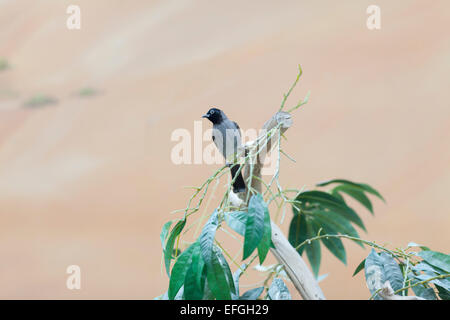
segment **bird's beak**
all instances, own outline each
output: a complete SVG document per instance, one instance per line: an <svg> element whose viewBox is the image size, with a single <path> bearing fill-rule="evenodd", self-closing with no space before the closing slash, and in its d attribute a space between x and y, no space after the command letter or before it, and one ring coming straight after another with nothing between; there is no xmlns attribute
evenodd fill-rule
<svg viewBox="0 0 450 320"><path fill-rule="evenodd" d="M201 117L203 118L208 118L210 117L206 114Z"/></svg>

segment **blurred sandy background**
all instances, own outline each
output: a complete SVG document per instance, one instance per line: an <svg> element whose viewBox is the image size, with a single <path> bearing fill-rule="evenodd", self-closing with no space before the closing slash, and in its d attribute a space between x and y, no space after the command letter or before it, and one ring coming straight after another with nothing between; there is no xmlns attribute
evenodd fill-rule
<svg viewBox="0 0 450 320"><path fill-rule="evenodd" d="M193 123L212 105L221 106L243 129L258 128L279 107L282 97L296 76L298 63L302 65L304 74L290 101L291 105L311 91L310 103L296 113L284 147L298 162L282 161L281 182L287 187L313 187L316 182L337 177L370 183L386 197L387 205L375 200L375 217L359 208L369 232L363 238L403 248L410 241L425 244L438 251L448 252L450 248L450 90L450 1L376 1L381 8L381 30L371 31L366 28L366 8L375 1L137 1L99 0L92 1L0 0L0 57L8 61L9 67L0 73L0 298L128 298L151 299L167 290L168 278L160 269L161 253L159 234L163 223L174 217L170 212L185 207L191 192L182 186L199 185L219 166L213 165L174 165L170 160L172 130L179 128L193 129ZM367 299L369 295L362 274L352 279L354 268L369 253L352 243L345 242L349 262L347 267L327 252L323 257L321 272L330 274L321 284L327 298ZM69 291L66 287L66 267L72 264L80 265L82 273L82 290ZM66 8L70 3L81 6L81 30L66 29ZM40 108L26 108L23 104L39 94L57 99L56 104ZM87 97L79 94L83 88L94 88L97 94Z"/></svg>

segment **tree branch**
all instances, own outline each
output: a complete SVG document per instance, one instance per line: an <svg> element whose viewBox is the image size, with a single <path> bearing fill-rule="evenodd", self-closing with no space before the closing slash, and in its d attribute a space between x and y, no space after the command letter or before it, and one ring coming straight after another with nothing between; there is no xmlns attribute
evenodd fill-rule
<svg viewBox="0 0 450 320"><path fill-rule="evenodd" d="M263 126L261 135L254 141L245 145L245 154L249 155L250 161L244 164L242 169L244 180L249 182L246 192L241 193L237 196L242 200L241 205L245 205L248 200L248 192L255 192L262 193L262 182L261 171L264 164L265 157L270 151L275 142L279 142L281 136L292 124L291 114L287 112L279 111L272 116ZM302 258L284 235L278 226L272 222L272 241L275 248L269 249L281 265L282 264L287 274L302 297L306 300L322 300L326 298L313 275ZM278 165L272 181L278 179L278 175L279 165Z"/></svg>
<svg viewBox="0 0 450 320"><path fill-rule="evenodd" d="M391 286L389 281L386 281L382 288L380 288L377 294L383 299L386 300L426 300L426 299L416 296L406 296L396 295L393 290Z"/></svg>

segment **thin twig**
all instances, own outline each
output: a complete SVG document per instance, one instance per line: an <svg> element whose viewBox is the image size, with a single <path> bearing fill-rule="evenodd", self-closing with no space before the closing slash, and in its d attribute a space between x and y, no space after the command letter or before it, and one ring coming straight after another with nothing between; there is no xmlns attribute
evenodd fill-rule
<svg viewBox="0 0 450 320"><path fill-rule="evenodd" d="M298 82L302 74L302 69L300 65L297 67L299 68L299 72L295 81L292 85L287 94L284 94L281 106L280 107L279 111L282 111L287 100L293 89L294 89Z"/></svg>
<svg viewBox="0 0 450 320"><path fill-rule="evenodd" d="M426 284L427 283L433 281L431 280L443 279L449 277L450 277L450 274L442 274L444 275L439 275L422 281L418 282L415 283L402 288L395 291L394 294L396 294L407 289L414 287L418 285Z"/></svg>

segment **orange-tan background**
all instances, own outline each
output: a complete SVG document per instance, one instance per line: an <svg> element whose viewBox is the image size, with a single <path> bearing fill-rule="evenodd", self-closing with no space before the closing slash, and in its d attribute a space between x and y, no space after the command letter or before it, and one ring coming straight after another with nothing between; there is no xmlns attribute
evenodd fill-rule
<svg viewBox="0 0 450 320"><path fill-rule="evenodd" d="M172 130L179 128L193 129L193 123L212 105L221 106L243 129L257 128L279 108L282 96L295 78L298 64L302 65L304 74L290 101L290 106L311 91L310 102L294 115L294 125L288 132L284 148L298 163L282 160L281 183L287 187L313 187L316 182L337 177L370 183L386 197L387 205L375 200L375 218L358 206L369 231L364 238L399 247L413 241L443 252L450 250L450 39L450 1L375 1L381 9L381 30L371 31L366 28L366 9L373 1L142 1L96 0L73 1L1 0L0 5L0 57L7 59L11 67L0 72L0 298L128 298L151 299L167 290L168 278L161 270L161 251L159 235L163 223L176 217L169 212L185 207L191 192L182 186L201 184L219 165L174 165L170 159ZM369 251L347 242L348 267L326 252L320 272L330 274L321 284L327 298L365 299L369 296L362 274L352 279L353 270ZM66 267L73 264L80 265L82 273L82 289L71 291L66 288ZM70 3L81 6L81 30L68 31L66 8ZM57 98L57 104L31 110L23 104L38 93ZM88 98L75 94L83 87L95 88L98 94Z"/></svg>

